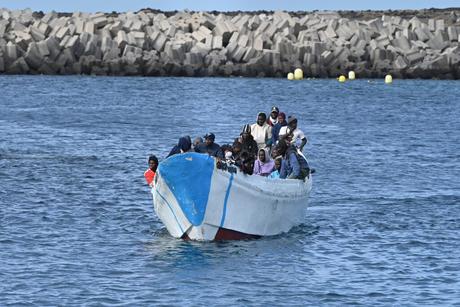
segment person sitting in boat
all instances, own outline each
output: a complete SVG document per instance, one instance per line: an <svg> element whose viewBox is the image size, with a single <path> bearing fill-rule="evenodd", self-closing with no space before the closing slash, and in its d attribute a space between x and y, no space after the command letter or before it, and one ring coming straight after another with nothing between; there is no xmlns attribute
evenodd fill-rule
<svg viewBox="0 0 460 307"><path fill-rule="evenodd" d="M280 172L280 179L298 179L302 180L306 177L309 176L310 170L308 163L304 157L297 152L297 148L289 143L290 142L283 137L278 143L278 148L279 154L283 156Z"/></svg>
<svg viewBox="0 0 460 307"><path fill-rule="evenodd" d="M251 134L256 142L258 146L258 149L262 149L270 146L272 142L272 127L268 124L266 123L267 117L265 113L261 112L257 114L257 121L256 123L251 125Z"/></svg>
<svg viewBox="0 0 460 307"><path fill-rule="evenodd" d="M258 158L255 162L254 165L253 174L262 176L266 176L270 175L274 168L274 162L271 158L269 154L267 149L260 149L258 153Z"/></svg>
<svg viewBox="0 0 460 307"><path fill-rule="evenodd" d="M251 127L249 124L245 124L243 128L239 138L236 138L233 144L234 148L237 143L241 143L241 151L239 152L246 152L250 154L254 159L257 157L258 150L258 146L251 133Z"/></svg>
<svg viewBox="0 0 460 307"><path fill-rule="evenodd" d="M167 158L173 155L187 152L191 151L191 145L192 145L190 136L186 135L188 136L186 136L179 138L178 144L173 147L170 152L167 156Z"/></svg>
<svg viewBox="0 0 460 307"><path fill-rule="evenodd" d="M151 187L153 187L154 183L154 179L158 165L158 160L156 156L155 155L151 155L148 160L149 168L144 172L144 176L148 185Z"/></svg>
<svg viewBox="0 0 460 307"><path fill-rule="evenodd" d="M279 134L279 136L285 135L287 134L287 130L288 126L292 131L293 135L291 142L292 145L297 145L301 152L303 151L303 148L307 142L307 137L306 139L305 135L302 130L298 128L298 122L294 115L292 115L288 117L288 122L287 126L281 128Z"/></svg>
<svg viewBox="0 0 460 307"><path fill-rule="evenodd" d="M196 137L193 142L192 146L193 150L200 144L203 143L203 139L200 137Z"/></svg>
<svg viewBox="0 0 460 307"><path fill-rule="evenodd" d="M241 156L240 157L241 164L239 165L240 167L240 169L244 174L251 175L253 174L254 166L254 161L255 161L254 157L247 152L242 152Z"/></svg>
<svg viewBox="0 0 460 307"><path fill-rule="evenodd" d="M286 117L285 113L281 112L278 115L278 119L276 124L273 126L272 131L272 144L276 144L279 139L280 129L283 127L287 126Z"/></svg>
<svg viewBox="0 0 460 307"><path fill-rule="evenodd" d="M223 153L220 146L216 143L214 142L215 140L215 136L213 133L209 133L204 136L205 142L200 144L196 147L195 146L195 151L199 153L210 154L208 155L213 156L219 159L223 159L224 157Z"/></svg>
<svg viewBox="0 0 460 307"><path fill-rule="evenodd" d="M268 124L273 127L274 125L278 123L279 108L275 106L273 106L271 110L271 112L269 118L267 120L267 124Z"/></svg>
<svg viewBox="0 0 460 307"><path fill-rule="evenodd" d="M274 161L274 169L268 177L272 179L279 179L280 177L280 173L282 162L282 157L278 156Z"/></svg>

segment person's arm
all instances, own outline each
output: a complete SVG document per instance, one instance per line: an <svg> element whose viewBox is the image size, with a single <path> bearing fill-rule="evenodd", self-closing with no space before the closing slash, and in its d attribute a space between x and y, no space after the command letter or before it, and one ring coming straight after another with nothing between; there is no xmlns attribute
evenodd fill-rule
<svg viewBox="0 0 460 307"><path fill-rule="evenodd" d="M272 128L270 125L267 129L267 130L266 134L267 133L265 137L265 141L266 145L271 146L272 144Z"/></svg>
<svg viewBox="0 0 460 307"><path fill-rule="evenodd" d="M280 177L281 179L285 179L287 176L287 167L286 162L283 158L281 165L280 173Z"/></svg>
<svg viewBox="0 0 460 307"><path fill-rule="evenodd" d="M297 157L295 153L291 152L289 155L289 160L292 170L291 174L289 175L288 179L296 179L300 177L300 165L297 159Z"/></svg>
<svg viewBox="0 0 460 307"><path fill-rule="evenodd" d="M253 169L253 174L255 175L259 175L260 173L260 169L258 161L255 161Z"/></svg>
<svg viewBox="0 0 460 307"><path fill-rule="evenodd" d="M305 136L302 140L301 138L301 143L299 147L299 148L302 153L303 149L303 148L307 142L307 140Z"/></svg>
<svg viewBox="0 0 460 307"><path fill-rule="evenodd" d="M216 157L222 159L224 159L224 154L221 148L219 147L221 146L219 146L216 151Z"/></svg>

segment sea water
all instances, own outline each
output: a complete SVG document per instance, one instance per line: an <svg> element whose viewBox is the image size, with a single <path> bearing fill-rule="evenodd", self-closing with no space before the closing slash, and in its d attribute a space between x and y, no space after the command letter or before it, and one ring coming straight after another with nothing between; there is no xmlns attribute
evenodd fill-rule
<svg viewBox="0 0 460 307"><path fill-rule="evenodd" d="M95 305L223 305L340 305L347 304L378 305L460 305L460 81L396 80L389 86L381 80L358 80L342 84L334 80L302 80L227 78L148 78L16 76L0 76L0 305ZM312 167L316 169L310 203L303 224L286 234L257 240L226 242L186 242L172 238L154 213L150 194L143 177L149 154L156 154L162 160L181 135L202 136L213 131L219 144L231 143L245 123L254 123L258 112L268 112L274 106L289 115L295 115L308 140L305 152Z"/></svg>

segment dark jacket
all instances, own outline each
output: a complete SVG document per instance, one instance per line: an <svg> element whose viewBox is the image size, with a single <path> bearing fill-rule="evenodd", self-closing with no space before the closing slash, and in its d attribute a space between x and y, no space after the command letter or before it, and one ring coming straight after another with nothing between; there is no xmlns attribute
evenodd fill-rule
<svg viewBox="0 0 460 307"><path fill-rule="evenodd" d="M235 139L234 143L235 145L235 142L239 142L242 144L242 148L241 152L247 152L252 157L257 158L258 151L258 147L257 143L253 138L251 134L244 142L241 137Z"/></svg>
<svg viewBox="0 0 460 307"><path fill-rule="evenodd" d="M201 143L195 147L195 151L199 153L210 154L208 155L223 159L224 157L223 151L222 151L220 146L216 143L211 144L213 145L207 146L206 143Z"/></svg>
<svg viewBox="0 0 460 307"><path fill-rule="evenodd" d="M186 137L181 137L178 142L178 144L173 147L167 157L167 158L175 154L180 154L182 149L182 152L186 152L190 151L191 147L191 140L189 136L184 136Z"/></svg>

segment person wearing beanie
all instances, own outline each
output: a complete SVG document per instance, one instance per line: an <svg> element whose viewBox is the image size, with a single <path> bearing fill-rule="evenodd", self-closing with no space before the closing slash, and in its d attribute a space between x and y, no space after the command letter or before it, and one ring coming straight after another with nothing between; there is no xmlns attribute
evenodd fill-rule
<svg viewBox="0 0 460 307"><path fill-rule="evenodd" d="M280 112L279 113L279 108L275 106L273 106L271 110L271 112L269 118L268 117L267 122L270 126L274 127L273 126L278 123L278 116Z"/></svg>
<svg viewBox="0 0 460 307"><path fill-rule="evenodd" d="M252 157L255 159L257 157L258 147L258 146L251 133L251 126L248 124L244 125L244 126L240 135L240 137L236 138L233 145L234 147L237 143L241 143L241 152L246 152Z"/></svg>
<svg viewBox="0 0 460 307"><path fill-rule="evenodd" d="M292 137L291 144L296 146L301 150L299 151L303 151L303 148L307 142L307 138L302 130L298 128L297 124L298 124L297 118L292 115L288 117L287 126L281 128L279 134L279 138L287 134L288 130L287 128L289 127L292 133Z"/></svg>

